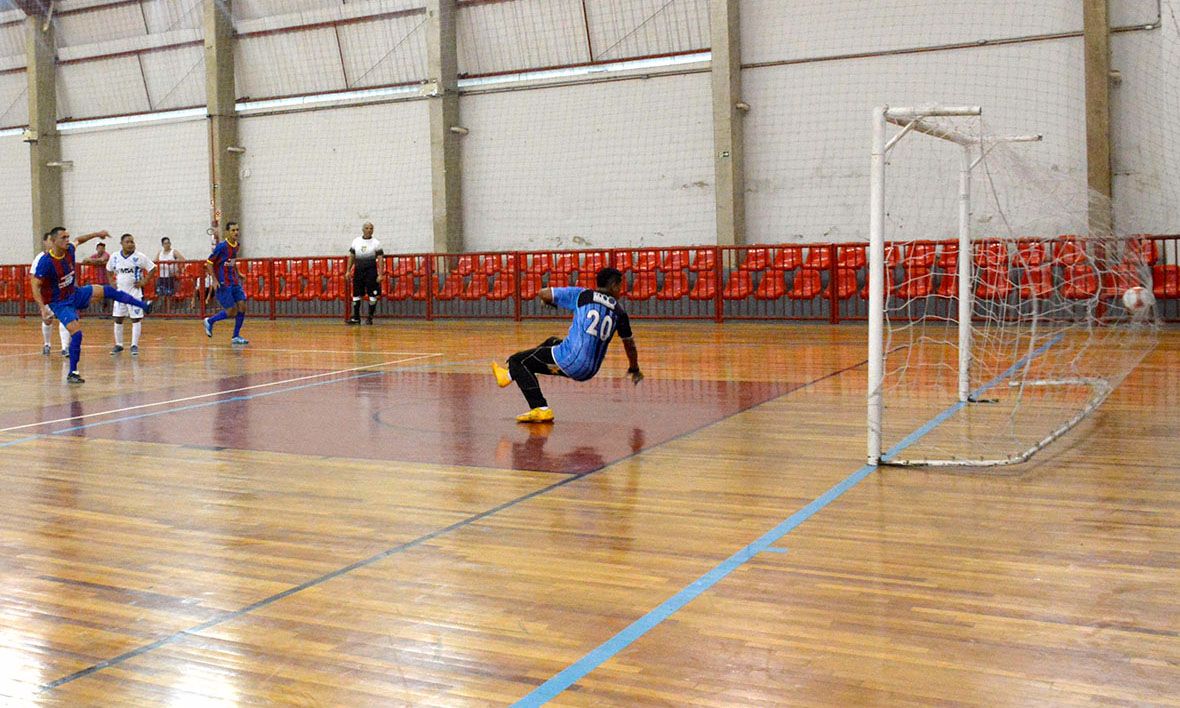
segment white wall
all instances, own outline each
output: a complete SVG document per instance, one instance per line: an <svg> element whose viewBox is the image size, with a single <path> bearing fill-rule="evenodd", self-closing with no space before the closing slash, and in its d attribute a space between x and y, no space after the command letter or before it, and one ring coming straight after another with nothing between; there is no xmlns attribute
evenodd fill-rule
<svg viewBox="0 0 1180 708"><path fill-rule="evenodd" d="M31 261L35 242L32 230L29 148L18 136L0 137L0 217L0 264L10 264Z"/></svg>
<svg viewBox="0 0 1180 708"><path fill-rule="evenodd" d="M189 258L205 257L209 239L205 232L209 219L208 161L206 143L207 128L204 120L191 121L84 132L69 132L62 135L62 159L73 161L73 168L63 173L65 225L77 234L105 228L115 236L128 231L137 237L137 246L150 255L156 255L161 237L169 236L176 247ZM94 248L88 243L81 251L87 256Z"/></svg>
<svg viewBox="0 0 1180 708"><path fill-rule="evenodd" d="M427 104L424 100L362 107L341 108L243 118L239 125L239 140L247 151L241 158L244 254L254 256L343 255L365 221L372 221L387 252L421 252L431 250L432 230Z"/></svg>
<svg viewBox="0 0 1180 708"><path fill-rule="evenodd" d="M463 140L464 227L469 250L613 247L628 245L658 246L715 242L711 111L707 73L569 87L463 96L460 103L461 120L471 131Z"/></svg>
<svg viewBox="0 0 1180 708"><path fill-rule="evenodd" d="M746 122L747 227L750 242L867 240L871 112L875 105L981 105L989 131L1002 134L1043 133L1044 142L1025 146L1018 151L1050 174L1072 176L1080 186L1085 184L1085 135L1082 102L1081 39L1061 40L950 51L819 62L744 70L743 94L752 107ZM945 238L954 223L953 197L959 157L956 146L924 136L908 135L891 159L891 226L899 228L898 237ZM942 180L908 184L909 194L902 194L897 178L905 160L920 161L929 174ZM949 213L937 210L931 186L946 184L951 189L937 198L953 202Z"/></svg>

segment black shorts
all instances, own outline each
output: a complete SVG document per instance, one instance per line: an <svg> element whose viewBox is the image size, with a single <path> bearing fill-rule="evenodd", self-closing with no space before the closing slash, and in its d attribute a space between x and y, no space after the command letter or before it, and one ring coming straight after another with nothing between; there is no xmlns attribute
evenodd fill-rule
<svg viewBox="0 0 1180 708"><path fill-rule="evenodd" d="M375 266L368 268L356 268L353 275L353 297L358 298L367 296L374 297L380 297L380 287L378 281L378 273Z"/></svg>
<svg viewBox="0 0 1180 708"><path fill-rule="evenodd" d="M156 293L160 296L168 296L173 295L176 291L176 285L175 278L171 276L162 276L157 280L156 287Z"/></svg>

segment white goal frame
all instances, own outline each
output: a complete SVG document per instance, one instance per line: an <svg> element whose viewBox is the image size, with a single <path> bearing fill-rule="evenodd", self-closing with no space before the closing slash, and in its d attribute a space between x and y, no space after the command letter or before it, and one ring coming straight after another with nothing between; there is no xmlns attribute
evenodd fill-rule
<svg viewBox="0 0 1180 708"><path fill-rule="evenodd" d="M868 464L971 466L994 466L1022 462L1070 429L1102 401L1109 392L1109 384L1101 379L1079 379L1044 381L1025 381L1022 385L1087 385L1093 387L1097 395L1080 412L1022 454L987 460L905 460L883 459L882 444L885 296L885 179L886 157L890 150L910 132L917 132L958 145L960 149L958 213L958 360L957 399L959 408L973 403L970 381L972 354L972 315L974 308L972 281L974 263L970 226L971 171L985 158L990 146L1000 143L1041 141L1040 134L1004 136L967 135L929 122L925 118L981 116L980 106L931 106L920 107L876 107L873 113L873 140L871 158L869 277L869 333L867 420ZM1037 352L1033 351L1012 366L1012 370L1026 367ZM887 139L886 128L889 123L903 129Z"/></svg>

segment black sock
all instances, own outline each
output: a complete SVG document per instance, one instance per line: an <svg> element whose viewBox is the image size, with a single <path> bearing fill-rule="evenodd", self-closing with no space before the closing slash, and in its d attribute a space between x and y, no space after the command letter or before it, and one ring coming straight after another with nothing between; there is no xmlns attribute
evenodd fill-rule
<svg viewBox="0 0 1180 708"><path fill-rule="evenodd" d="M360 301L356 299L353 303L353 310L352 319L359 319L360 307Z"/></svg>

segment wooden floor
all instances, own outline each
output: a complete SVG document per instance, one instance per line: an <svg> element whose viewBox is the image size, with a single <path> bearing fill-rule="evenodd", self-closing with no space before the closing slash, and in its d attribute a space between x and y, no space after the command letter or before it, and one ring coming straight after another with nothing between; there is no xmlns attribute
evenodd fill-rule
<svg viewBox="0 0 1180 708"><path fill-rule="evenodd" d="M635 323L646 382L630 387L619 345L590 383L544 380L557 423L531 430L512 421L525 407L516 389L497 390L486 364L563 330L563 323L389 322L349 329L336 322L247 321L248 349L231 349L225 327L206 340L197 322L147 321L141 356L109 356L109 322L90 318L81 369L88 383L67 388L60 356L42 357L37 322L0 319L0 544L0 696L17 705L488 705L552 703L558 705L1180 705L1180 331L1171 330L1094 415L1013 475L864 467L864 329L854 326Z"/></svg>

